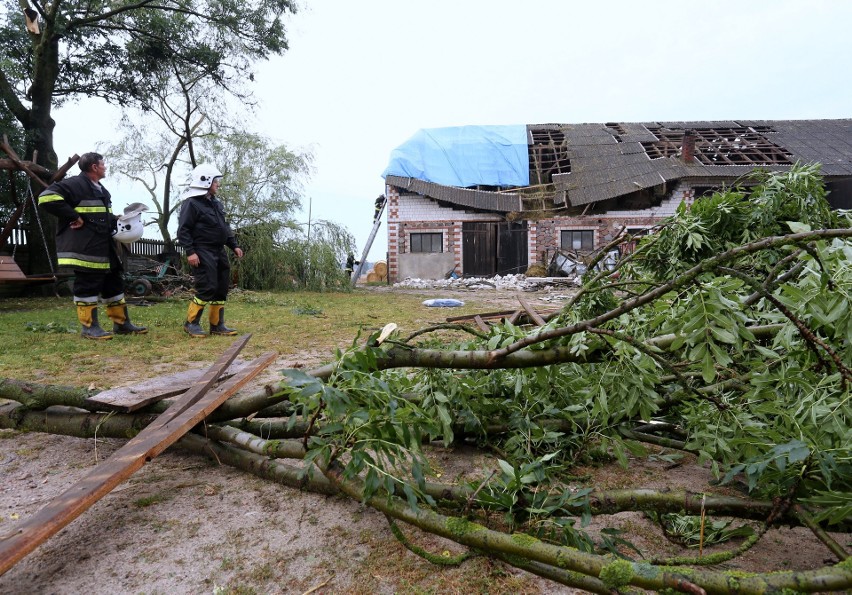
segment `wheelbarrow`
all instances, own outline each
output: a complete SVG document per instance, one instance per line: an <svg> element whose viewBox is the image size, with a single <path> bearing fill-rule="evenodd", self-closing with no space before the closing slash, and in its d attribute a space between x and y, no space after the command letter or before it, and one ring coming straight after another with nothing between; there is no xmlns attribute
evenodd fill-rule
<svg viewBox="0 0 852 595"><path fill-rule="evenodd" d="M138 297L143 297L153 293L155 285L162 282L167 276L169 268L171 267L171 257L167 257L163 263L159 263L155 261L151 261L154 265L146 268L144 267L132 272L125 273L124 277L125 285L125 293L131 296Z"/></svg>

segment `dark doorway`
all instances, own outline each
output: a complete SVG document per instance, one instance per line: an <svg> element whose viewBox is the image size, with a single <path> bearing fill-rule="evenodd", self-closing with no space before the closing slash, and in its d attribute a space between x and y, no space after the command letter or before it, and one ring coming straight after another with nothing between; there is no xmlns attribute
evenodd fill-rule
<svg viewBox="0 0 852 595"><path fill-rule="evenodd" d="M528 266L527 241L527 222L474 222L462 224L463 248L463 272L465 276L480 276L489 277L498 274L502 275L524 273Z"/></svg>

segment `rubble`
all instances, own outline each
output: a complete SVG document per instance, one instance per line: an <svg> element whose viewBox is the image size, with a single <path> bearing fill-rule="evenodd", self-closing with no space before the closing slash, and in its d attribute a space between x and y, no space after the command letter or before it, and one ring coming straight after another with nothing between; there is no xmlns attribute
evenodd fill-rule
<svg viewBox="0 0 852 595"><path fill-rule="evenodd" d="M443 279L431 279L409 278L394 284L394 288L430 289L465 290L480 290L487 289L525 291L536 291L543 288L555 286L570 287L579 286L581 282L579 276L565 277L528 277L522 274L511 274L503 276L499 275L488 278L475 277Z"/></svg>

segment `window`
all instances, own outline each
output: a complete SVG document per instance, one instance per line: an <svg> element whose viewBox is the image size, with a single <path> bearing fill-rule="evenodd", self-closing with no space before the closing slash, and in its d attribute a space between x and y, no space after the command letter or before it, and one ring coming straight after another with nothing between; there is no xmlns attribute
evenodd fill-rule
<svg viewBox="0 0 852 595"><path fill-rule="evenodd" d="M590 251L594 249L594 232L591 230L563 230L561 233L561 248L564 249Z"/></svg>
<svg viewBox="0 0 852 595"><path fill-rule="evenodd" d="M443 252L443 233L410 233L410 252L415 253L439 253Z"/></svg>
<svg viewBox="0 0 852 595"><path fill-rule="evenodd" d="M619 247L619 251L622 256L634 252L638 244L639 238L643 236L648 235L652 232L652 228L629 227L625 230L627 235L633 236L633 240L629 242L623 242Z"/></svg>

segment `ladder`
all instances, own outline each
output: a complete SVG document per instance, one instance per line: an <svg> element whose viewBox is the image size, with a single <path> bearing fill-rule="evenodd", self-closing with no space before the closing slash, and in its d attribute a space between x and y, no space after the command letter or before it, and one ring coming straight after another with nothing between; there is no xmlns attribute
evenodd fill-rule
<svg viewBox="0 0 852 595"><path fill-rule="evenodd" d="M363 267L377 233L382 223L382 216L384 212L387 201L386 197L383 195L378 198L383 199L381 202L377 199L376 204L376 209L374 213L374 223L370 234L368 238L359 262L351 279L351 285L354 287L357 281L361 276Z"/></svg>

